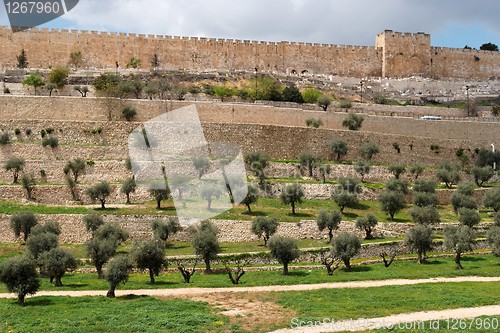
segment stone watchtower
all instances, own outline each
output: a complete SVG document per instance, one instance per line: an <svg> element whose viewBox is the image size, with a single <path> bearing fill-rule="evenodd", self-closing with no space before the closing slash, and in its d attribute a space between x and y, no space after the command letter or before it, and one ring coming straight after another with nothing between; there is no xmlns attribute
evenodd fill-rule
<svg viewBox="0 0 500 333"><path fill-rule="evenodd" d="M382 77L406 77L416 75L428 76L431 72L432 61L431 58L431 42L429 34L421 33L405 33L395 32L391 30L386 30L376 36L376 47L382 50L383 55L382 62Z"/></svg>

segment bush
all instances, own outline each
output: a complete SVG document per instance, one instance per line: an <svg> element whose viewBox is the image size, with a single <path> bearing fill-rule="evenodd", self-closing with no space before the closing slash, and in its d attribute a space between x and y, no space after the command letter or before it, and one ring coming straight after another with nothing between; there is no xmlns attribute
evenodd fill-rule
<svg viewBox="0 0 500 333"><path fill-rule="evenodd" d="M221 250L217 237L218 231L216 227L209 221L202 221L196 229L192 239L192 244L195 249L196 255L200 256L203 260L205 264L205 273L212 273L211 266L211 261L216 259Z"/></svg>
<svg viewBox="0 0 500 333"><path fill-rule="evenodd" d="M253 234L260 238L262 237L264 241L264 245L267 246L267 243L271 236L276 233L278 226L278 220L274 217L258 217L252 221L251 230Z"/></svg>
<svg viewBox="0 0 500 333"><path fill-rule="evenodd" d="M0 266L0 281L6 285L8 291L12 293L16 293L17 295L18 304L23 305L26 295L34 295L40 287L40 283L38 277L37 267L33 258L26 255L21 256L15 257L8 260Z"/></svg>
<svg viewBox="0 0 500 333"><path fill-rule="evenodd" d="M364 121L364 117L351 112L350 112L345 120L343 121L342 126L348 128L348 129L353 131L357 131L361 128Z"/></svg>
<svg viewBox="0 0 500 333"><path fill-rule="evenodd" d="M69 69L65 67L57 67L59 68L54 68L49 74L49 82L54 85L54 87L58 89L62 89L67 84L67 80L69 75Z"/></svg>
<svg viewBox="0 0 500 333"><path fill-rule="evenodd" d="M355 233L342 232L335 237L332 241L332 254L342 260L348 271L351 271L352 269L350 262L351 258L358 254L361 247L361 240Z"/></svg>
<svg viewBox="0 0 500 333"><path fill-rule="evenodd" d="M306 126L309 127L318 128L323 125L323 121L321 119L317 119L312 117L306 120Z"/></svg>
<svg viewBox="0 0 500 333"><path fill-rule="evenodd" d="M304 99L302 95L298 89L294 86L288 86L286 87L285 87L282 94L283 98L283 101L288 102L293 102L301 104L304 103Z"/></svg>
<svg viewBox="0 0 500 333"><path fill-rule="evenodd" d="M330 211L321 210L318 215L316 221L319 231L324 231L322 230L328 229L329 243L331 243L333 236L333 231L338 229L342 220L342 216L340 212L334 211Z"/></svg>
<svg viewBox="0 0 500 333"><path fill-rule="evenodd" d="M6 145L11 143L9 134L6 132L4 132L0 134L0 145Z"/></svg>
<svg viewBox="0 0 500 333"><path fill-rule="evenodd" d="M322 95L320 91L319 91L315 88L312 87L308 87L302 91L302 96L305 103L314 104L316 104L321 96Z"/></svg>
<svg viewBox="0 0 500 333"><path fill-rule="evenodd" d="M130 121L137 116L137 110L133 107L129 106L125 106L122 111L122 116L128 121Z"/></svg>
<svg viewBox="0 0 500 333"><path fill-rule="evenodd" d="M422 264L426 253L432 249L432 242L434 237L432 229L424 225L419 225L407 231L406 235L405 240L406 245L411 249L409 250L416 252L418 257L418 263Z"/></svg>
<svg viewBox="0 0 500 333"><path fill-rule="evenodd" d="M21 130L18 128L17 127L14 131L15 135L18 136L21 134Z"/></svg>
<svg viewBox="0 0 500 333"><path fill-rule="evenodd" d="M50 148L54 149L58 147L59 145L59 141L57 137L53 136L47 136L42 139L42 146L45 147L49 146Z"/></svg>
<svg viewBox="0 0 500 333"><path fill-rule="evenodd" d="M25 234L24 235L24 242L27 241L31 233L32 228L37 224L37 219L33 213L29 212L22 212L11 216L10 221L10 226L14 233L16 238L20 237L21 233Z"/></svg>
<svg viewBox="0 0 500 333"><path fill-rule="evenodd" d="M378 146L371 142L368 142L361 146L360 151L360 155L365 159L369 161L371 161L373 157L379 153L380 151Z"/></svg>
<svg viewBox="0 0 500 333"><path fill-rule="evenodd" d="M272 257L276 258L283 266L283 275L288 275L289 273L288 267L289 263L298 258L300 253L296 241L290 238L285 237L276 235L271 237L268 244Z"/></svg>
<svg viewBox="0 0 500 333"><path fill-rule="evenodd" d="M131 264L128 257L124 255L120 255L112 259L111 259L108 265L105 277L109 284L109 289L106 296L109 298L115 298L115 291L117 286L122 283L126 283L128 281L129 273L132 268Z"/></svg>
<svg viewBox="0 0 500 333"><path fill-rule="evenodd" d="M341 100L339 104L339 107L343 109L351 109L352 107L352 102L349 100Z"/></svg>

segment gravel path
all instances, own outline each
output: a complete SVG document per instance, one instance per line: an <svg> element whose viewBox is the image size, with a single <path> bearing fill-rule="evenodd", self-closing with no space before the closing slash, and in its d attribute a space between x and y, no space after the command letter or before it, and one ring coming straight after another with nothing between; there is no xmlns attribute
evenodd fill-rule
<svg viewBox="0 0 500 333"><path fill-rule="evenodd" d="M495 316L500 315L500 305L495 305L472 308L463 308L448 310L418 312L393 315L385 317L345 321L341 321L319 325L313 327L306 324L300 329L298 322L294 328L276 330L269 333L306 333L341 332L347 331L351 332L358 331L362 331L393 327L409 331L413 329L421 329L428 332L449 330L450 332L458 330L461 325L466 325L466 329L480 327L481 324L486 323L486 321L474 318L485 316ZM451 320L448 322L441 323L432 321L448 319L462 319L462 321ZM492 327L491 333L495 331Z"/></svg>
<svg viewBox="0 0 500 333"><path fill-rule="evenodd" d="M273 286L247 287L217 288L189 288L167 289L152 289L130 290L116 290L116 296L133 295L139 295L168 297L186 295L199 295L219 293L262 292L302 291L308 290L329 289L358 288L410 285L432 283L446 283L469 282L500 282L500 277L457 277L455 278L407 279L381 280L342 282L333 283ZM89 290L89 291L82 290L80 291L48 291L38 292L35 296L69 296L73 297L96 296L104 296L106 291ZM0 294L0 298L15 298L15 294Z"/></svg>

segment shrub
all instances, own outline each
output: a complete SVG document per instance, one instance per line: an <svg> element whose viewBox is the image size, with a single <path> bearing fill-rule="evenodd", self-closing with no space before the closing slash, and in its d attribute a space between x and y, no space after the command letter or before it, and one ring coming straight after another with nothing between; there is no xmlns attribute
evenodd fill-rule
<svg viewBox="0 0 500 333"><path fill-rule="evenodd" d="M318 128L323 125L323 121L321 119L317 119L312 117L306 120L306 126L309 127Z"/></svg>
<svg viewBox="0 0 500 333"><path fill-rule="evenodd" d="M395 149L398 154L402 153L401 152L401 149L399 143L395 142L393 144L393 148Z"/></svg>
<svg viewBox="0 0 500 333"><path fill-rule="evenodd" d="M289 273L288 267L289 263L298 258L300 253L296 241L290 238L285 237L276 235L271 237L268 243L268 246L271 252L271 255L279 261L283 266L283 275L288 275Z"/></svg>
<svg viewBox="0 0 500 333"><path fill-rule="evenodd" d="M282 94L283 98L284 101L289 102L293 102L301 104L304 103L304 99L302 95L298 89L294 86L288 86L286 87L285 87Z"/></svg>
<svg viewBox="0 0 500 333"><path fill-rule="evenodd" d="M30 128L26 128L25 130L25 134L28 136L30 136L32 134L32 130Z"/></svg>
<svg viewBox="0 0 500 333"><path fill-rule="evenodd" d="M126 68L131 68L136 69L141 67L142 62L139 58L133 57L132 56L126 65Z"/></svg>
<svg viewBox="0 0 500 333"><path fill-rule="evenodd" d="M364 117L351 112L347 115L347 118L343 120L342 126L348 128L348 129L353 131L357 131L361 128L364 121Z"/></svg>
<svg viewBox="0 0 500 333"><path fill-rule="evenodd" d="M344 232L337 235L332 241L332 254L336 257L341 258L348 271L351 271L352 269L350 262L351 258L358 254L361 247L361 240L356 234Z"/></svg>
<svg viewBox="0 0 500 333"><path fill-rule="evenodd" d="M18 128L17 127L14 131L15 135L18 136L21 134L21 130Z"/></svg>
<svg viewBox="0 0 500 333"><path fill-rule="evenodd" d="M122 111L122 116L128 121L130 121L137 116L137 110L133 107L129 106L125 106Z"/></svg>
<svg viewBox="0 0 500 333"><path fill-rule="evenodd" d="M49 137L44 137L42 141L42 146L45 147L49 146L50 148L54 149L58 147L59 145L59 141L57 137L53 136L47 136Z"/></svg>
<svg viewBox="0 0 500 333"><path fill-rule="evenodd" d="M308 87L302 91L302 96L305 103L314 104L318 102L318 100L321 96L322 95L320 91L319 92L316 88L310 87Z"/></svg>
<svg viewBox="0 0 500 333"><path fill-rule="evenodd" d="M37 267L34 259L26 255L21 256L15 257L8 260L0 266L0 281L6 285L8 291L12 293L16 293L17 295L18 304L23 305L26 295L34 295L40 287L40 283L38 277Z"/></svg>
<svg viewBox="0 0 500 333"><path fill-rule="evenodd" d="M264 245L267 246L267 243L271 236L277 231L278 225L277 219L274 217L258 217L252 221L251 229L252 233L256 235L260 238L262 237L264 241Z"/></svg>
<svg viewBox="0 0 500 333"><path fill-rule="evenodd" d="M341 100L339 104L339 107L343 109L351 109L352 107L352 102L349 100Z"/></svg>
<svg viewBox="0 0 500 333"><path fill-rule="evenodd" d="M0 134L0 145L6 145L11 143L9 134L6 132L4 132Z"/></svg>

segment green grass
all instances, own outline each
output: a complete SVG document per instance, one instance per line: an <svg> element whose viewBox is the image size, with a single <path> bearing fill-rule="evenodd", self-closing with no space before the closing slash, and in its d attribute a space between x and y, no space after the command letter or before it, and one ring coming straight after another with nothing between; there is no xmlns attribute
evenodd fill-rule
<svg viewBox="0 0 500 333"><path fill-rule="evenodd" d="M343 269L338 269L333 276L327 276L325 269L302 270L292 270L290 276L283 276L281 270L275 271L248 271L241 279L240 286L247 287L257 286L307 284L354 281L397 279L422 279L438 277L475 276L498 276L500 269L500 259L491 255L479 255L475 256L465 256L462 261L465 270L456 270L453 258L445 258L429 259L421 266L414 261L395 261L389 268L385 268L382 263L372 264L353 267L353 272L348 272ZM152 289L198 287L217 288L233 286L225 272L221 272L208 275L202 273L204 266L199 264L198 271L192 278L191 284L187 285L183 283L181 273L162 273L157 279L157 284L151 285L147 274L134 273L130 275L129 281L125 285L121 285L118 289ZM108 286L106 281L97 279L96 274L66 274L63 278L64 287L56 288L50 284L47 278L41 278L42 290L106 290ZM4 285L0 285L0 292L6 292ZM215 268L223 268L223 264L214 265ZM172 262L170 267L174 268L176 263Z"/></svg>
<svg viewBox="0 0 500 333"><path fill-rule="evenodd" d="M62 333L77 332L81 333L114 332L126 333L139 332L157 333L164 332L194 332L219 331L227 325L227 318L214 313L206 303L175 299L162 301L149 297L138 297L128 296L115 299L108 299L104 297L84 297L80 298L58 297L38 297L27 299L25 307L20 307L12 300L0 300L0 332L27 332L38 333L55 332Z"/></svg>
<svg viewBox="0 0 500 333"><path fill-rule="evenodd" d="M3 214L14 214L18 213L22 211L30 211L36 214L52 214L56 215L65 214L87 214L92 213L92 210L85 207L79 206L73 206L46 205L38 204L22 204L17 202L7 201L0 201L0 211Z"/></svg>
<svg viewBox="0 0 500 333"><path fill-rule="evenodd" d="M388 286L373 288L345 289L327 289L311 291L289 292L282 292L273 296L279 304L296 312L299 318L306 320L321 320L328 317L337 320L356 318L376 318L401 313L460 308L499 304L498 282L483 282L481 283L452 283L424 284L408 286Z"/></svg>

